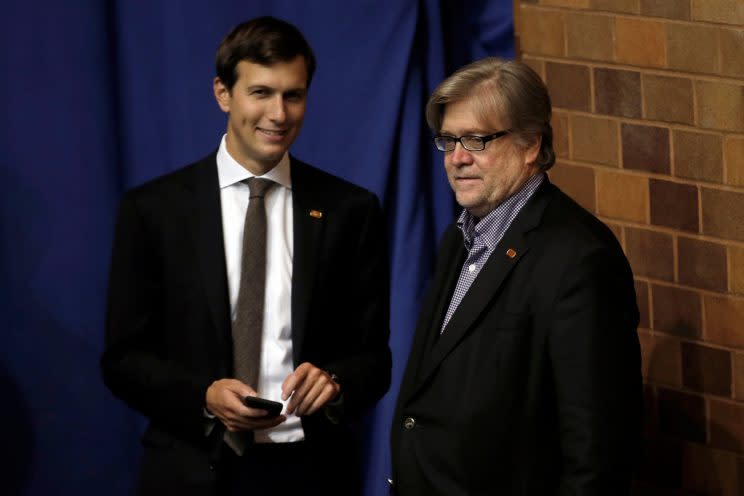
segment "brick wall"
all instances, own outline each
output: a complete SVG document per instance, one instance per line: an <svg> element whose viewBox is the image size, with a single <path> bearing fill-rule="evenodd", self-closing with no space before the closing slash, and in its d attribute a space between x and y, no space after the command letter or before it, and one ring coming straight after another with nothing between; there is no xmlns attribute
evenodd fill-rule
<svg viewBox="0 0 744 496"><path fill-rule="evenodd" d="M744 0L515 0L518 54L544 77L553 98L555 141L559 161L550 178L614 230L633 266L641 318L640 334L647 406L646 446L634 493L646 495L744 495Z"/></svg>

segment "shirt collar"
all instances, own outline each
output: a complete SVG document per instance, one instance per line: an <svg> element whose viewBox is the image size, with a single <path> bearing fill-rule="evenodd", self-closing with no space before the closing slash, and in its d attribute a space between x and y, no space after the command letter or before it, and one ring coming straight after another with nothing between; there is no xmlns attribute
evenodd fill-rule
<svg viewBox="0 0 744 496"><path fill-rule="evenodd" d="M220 190L255 176L238 163L229 153L226 147L226 135L223 135L216 157ZM288 152L286 152L277 165L268 172L260 177L271 180L291 190L290 160Z"/></svg>

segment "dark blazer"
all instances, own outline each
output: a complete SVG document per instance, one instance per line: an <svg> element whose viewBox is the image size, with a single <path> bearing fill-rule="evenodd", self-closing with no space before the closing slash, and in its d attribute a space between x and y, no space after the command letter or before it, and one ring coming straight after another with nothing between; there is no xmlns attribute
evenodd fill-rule
<svg viewBox="0 0 744 496"><path fill-rule="evenodd" d="M642 393L639 344L636 331L638 318L632 274L618 242L606 226L545 180L521 211L482 269L441 335L439 331L466 254L461 233L454 224L444 233L433 282L422 308L407 367L403 377L392 426L393 477L398 495L535 495L627 495L640 432Z"/></svg>
<svg viewBox="0 0 744 496"><path fill-rule="evenodd" d="M102 358L103 379L112 392L151 421L143 438L145 449L141 479L141 494L213 494L223 428L221 424L206 438L203 410L207 387L215 380L232 376L232 341L217 169L214 152L203 160L145 184L123 195L116 226L109 285L105 351ZM385 394L390 382L391 357L387 342L389 333L386 247L382 215L374 194L292 158L294 251L291 300L294 365L307 361L338 375L343 391L343 409L346 419L355 417ZM342 464L349 441L348 422L331 423L321 411L302 420L308 442L321 439L326 446L339 446L336 463ZM320 218L309 215L312 209L323 213Z"/></svg>

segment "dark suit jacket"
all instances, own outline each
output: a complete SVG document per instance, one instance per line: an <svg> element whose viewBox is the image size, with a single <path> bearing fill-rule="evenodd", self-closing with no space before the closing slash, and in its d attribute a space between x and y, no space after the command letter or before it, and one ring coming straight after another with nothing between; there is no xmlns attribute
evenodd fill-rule
<svg viewBox="0 0 744 496"><path fill-rule="evenodd" d="M221 444L223 427L220 423L209 438L205 437L205 391L214 380L232 376L232 342L217 170L214 153L199 162L152 181L125 194L118 215L110 273L105 351L102 360L103 379L113 393L151 420L143 439L145 448L140 494L157 493L166 487L169 494L210 494L214 490L217 447ZM292 158L294 250L291 298L293 352L295 367L306 360L337 375L342 386L344 414L351 418L377 401L389 387L391 358L387 342L389 332L386 246L380 207L374 194ZM343 462L349 437L347 423L333 424L321 411L302 420L308 442L319 439L327 446L339 445L337 463ZM323 212L321 219L308 214L311 210Z"/></svg>
<svg viewBox="0 0 744 496"><path fill-rule="evenodd" d="M439 330L466 254L460 230L453 225L444 234L432 286L424 302L399 395L392 428L393 476L398 495L535 495L627 495L640 431L642 392L639 345L636 331L638 318L632 273L612 231L546 180L523 208L475 280L440 337Z"/></svg>

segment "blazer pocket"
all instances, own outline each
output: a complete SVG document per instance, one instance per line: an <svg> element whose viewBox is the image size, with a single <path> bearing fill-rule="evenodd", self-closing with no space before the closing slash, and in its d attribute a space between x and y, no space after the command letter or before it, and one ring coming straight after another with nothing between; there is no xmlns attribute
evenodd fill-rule
<svg viewBox="0 0 744 496"><path fill-rule="evenodd" d="M528 313L522 313L500 312L496 317L491 325L492 328L504 331L512 330L515 331L528 328L532 320L532 315Z"/></svg>

